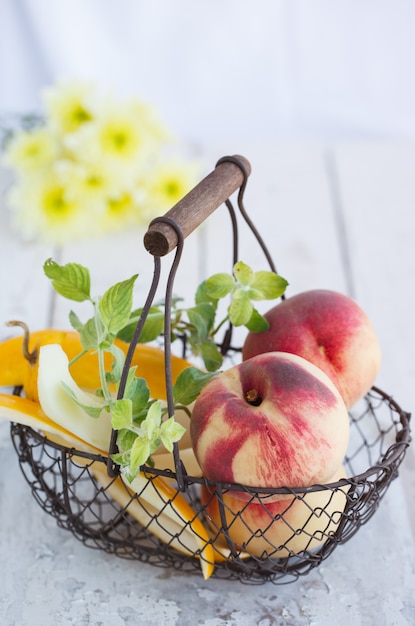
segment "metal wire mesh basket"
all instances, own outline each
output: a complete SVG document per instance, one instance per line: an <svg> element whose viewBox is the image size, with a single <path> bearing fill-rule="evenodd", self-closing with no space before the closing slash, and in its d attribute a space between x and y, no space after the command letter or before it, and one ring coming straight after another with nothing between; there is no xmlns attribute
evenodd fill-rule
<svg viewBox="0 0 415 626"><path fill-rule="evenodd" d="M374 386L350 413L350 442L343 466L344 471L333 483L295 489L277 485L275 489L251 488L242 485L215 483L201 476L188 475L178 444L174 446L173 469L142 467L139 480L132 486L125 482L110 458L117 437L114 431L108 456L94 455L81 449L68 448L64 442L18 424L11 424L11 435L23 474L40 506L85 545L124 558L150 563L156 566L200 574L201 566L205 576L233 579L254 584L270 581L276 584L291 582L315 568L332 553L336 546L349 540L374 514L389 485L396 476L410 441L410 415L390 396ZM163 217L153 221L145 237L145 246L154 257L155 266L154 279L131 345L137 342L158 286L161 258L176 248L166 289L166 319L164 332L167 402L172 404L170 363L171 349L168 322L174 278L180 258L184 239L214 209L225 203L230 213L233 230L234 260L238 258L238 235L236 214L229 197L239 187L238 204L241 213L262 248L271 268L275 270L272 260L258 232L245 212L243 194L250 171L249 163L241 157L225 157L219 161L214 171ZM221 350L227 359L238 359L238 349L232 346L232 326L224 334ZM234 497L235 491L244 492L244 500Z"/></svg>

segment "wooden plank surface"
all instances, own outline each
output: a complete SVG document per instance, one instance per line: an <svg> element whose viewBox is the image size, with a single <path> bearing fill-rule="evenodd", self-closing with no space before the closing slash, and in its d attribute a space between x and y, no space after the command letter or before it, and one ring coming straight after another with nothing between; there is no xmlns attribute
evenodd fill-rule
<svg viewBox="0 0 415 626"><path fill-rule="evenodd" d="M321 145L312 143L268 142L243 141L234 143L232 152L247 156L252 166L252 172L246 188L245 203L247 211L265 240L280 274L287 278L290 284L289 294L323 286L344 291L346 285L338 243L338 236L326 170L325 153ZM229 245L229 221L225 211L220 210L207 222L207 249L204 257L207 275L219 270L227 260ZM255 243L249 231L241 228L240 258L245 259L255 267L264 267L264 259L260 249ZM226 153L226 144L217 144L209 147L204 160L213 162ZM212 239L217 243L214 254L208 254Z"/></svg>
<svg viewBox="0 0 415 626"><path fill-rule="evenodd" d="M415 270L415 175L415 150L413 144L383 144L366 142L359 145L346 144L337 146L332 155L344 217L354 295L369 315L376 329L382 349L382 364L377 384L391 395L406 410L413 412L415 369L413 356L415 351L415 339L413 331L413 312L415 308L415 293L412 287ZM401 483L405 496L403 500L415 535L415 459L414 447L410 447L401 470ZM402 511L395 511L396 516L405 515Z"/></svg>
<svg viewBox="0 0 415 626"><path fill-rule="evenodd" d="M0 478L0 561L8 567L0 599L0 616L6 624L27 625L84 624L123 625L129 620L138 624L241 626L262 623L331 625L368 624L405 626L415 623L414 484L415 467L412 448L405 459L400 477L393 483L373 519L344 546L338 548L324 564L294 584L277 588L271 584L255 587L219 580L208 581L119 559L84 547L41 511L20 474L15 453L10 444L7 424L0 423L0 458L3 466ZM242 141L201 146L198 154L207 174L222 155L242 154L250 160L253 169L246 192L246 208L262 232L280 271L290 282L289 294L321 286L352 294L368 312L379 334L384 357L379 383L410 411L414 404L413 325L414 293L411 287L415 261L413 246L415 231L415 145L382 143L342 144L327 147L315 143ZM1 337L8 335L1 323L11 317L22 317L35 329L51 322L56 326L67 325L68 304L58 299L51 308L50 290L40 271L43 260L55 252L34 244L23 244L9 228L7 215L2 205L0 243L3 296L0 302ZM130 233L111 240L74 244L56 253L62 261L85 262L91 269L95 293L139 270L137 305L146 294L152 270L152 260L141 244L143 233ZM184 257L176 283L181 294L190 299L199 280L231 263L228 215L223 207L186 240ZM241 258L254 266L263 266L263 257L247 232L241 234Z"/></svg>

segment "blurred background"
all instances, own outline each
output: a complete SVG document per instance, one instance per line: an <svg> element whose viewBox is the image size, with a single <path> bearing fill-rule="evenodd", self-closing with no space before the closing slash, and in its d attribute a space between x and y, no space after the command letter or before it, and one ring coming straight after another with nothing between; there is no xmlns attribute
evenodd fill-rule
<svg viewBox="0 0 415 626"><path fill-rule="evenodd" d="M326 0L259 0L254 3L243 0L212 0L202 3L189 0L140 2L131 0L0 0L0 113L34 111L40 107L39 93L41 88L67 78L87 79L114 89L118 96L134 95L153 103L170 127L183 139L194 142L238 136L261 138L292 136L327 138L386 137L415 136L414 36L415 4L409 0L349 0L345 3Z"/></svg>

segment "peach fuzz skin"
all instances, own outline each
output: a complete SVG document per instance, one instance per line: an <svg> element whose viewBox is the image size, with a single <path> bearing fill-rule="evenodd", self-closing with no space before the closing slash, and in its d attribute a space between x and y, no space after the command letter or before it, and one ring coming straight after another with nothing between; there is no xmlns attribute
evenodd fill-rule
<svg viewBox="0 0 415 626"><path fill-rule="evenodd" d="M349 418L347 410L334 384L320 369L299 356L286 353L267 353L250 359L219 374L205 386L195 403L190 424L190 434L196 457L206 478L213 481L240 484L255 488L302 487L327 482L341 464L348 445L349 433ZM249 403L246 396L255 390L260 400L259 406Z"/></svg>
<svg viewBox="0 0 415 626"><path fill-rule="evenodd" d="M255 499L251 502L244 502L231 492L225 492L222 496L229 536L239 549L251 555L259 557L284 558L305 551L313 551L322 545L329 535L335 532L339 524L347 502L347 494L349 487L347 483L337 489L324 489L307 493L297 497L289 497L269 504L265 497L261 502ZM227 545L223 532L218 500L214 488L201 485L201 501L205 508L208 522L215 534L220 533L215 543ZM342 465L335 473L329 482L334 483L346 477L345 469Z"/></svg>
<svg viewBox="0 0 415 626"><path fill-rule="evenodd" d="M355 301L348 296L329 290L309 290L286 299L267 312L265 316L270 325L269 329L260 333L250 332L247 336L242 350L243 361L258 354L271 351L282 351L300 355L319 367L329 376L338 389L347 407L350 408L369 391L379 371L381 359L380 345L374 329L367 315Z"/></svg>

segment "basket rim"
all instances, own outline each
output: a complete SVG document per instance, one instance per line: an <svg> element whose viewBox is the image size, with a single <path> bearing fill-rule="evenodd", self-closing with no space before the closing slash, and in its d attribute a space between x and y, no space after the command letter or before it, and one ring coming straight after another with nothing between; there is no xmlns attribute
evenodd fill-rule
<svg viewBox="0 0 415 626"><path fill-rule="evenodd" d="M184 473L186 491L188 486L195 484L203 485L223 491L244 491L248 496L287 495L299 495L319 491L337 490L347 485L357 485L365 482L372 476L382 471L390 472L393 465L397 463L404 452L411 442L411 430L410 425L411 413L403 410L396 400L386 392L374 385L365 396L369 396L371 392L378 394L399 416L399 421L402 429L396 433L395 442L390 444L378 463L371 465L368 469L353 476L328 483L318 483L305 487L290 487L286 486L274 487L254 487L236 483L229 483L210 480L203 476L194 476ZM87 452L55 442L31 427L12 422L11 429L18 427L28 432L41 443L46 444L72 457L76 456L108 465L108 455L95 454ZM154 468L148 465L143 465L140 469L149 480L153 477L160 476L172 480L176 480L176 472L169 469Z"/></svg>

